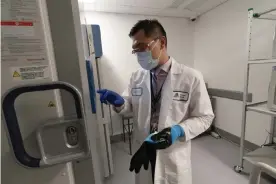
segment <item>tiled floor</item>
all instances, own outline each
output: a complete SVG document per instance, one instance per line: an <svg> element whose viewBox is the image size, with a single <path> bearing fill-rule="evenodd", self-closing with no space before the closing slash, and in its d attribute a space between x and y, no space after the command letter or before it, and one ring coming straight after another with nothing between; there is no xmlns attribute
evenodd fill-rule
<svg viewBox="0 0 276 184"><path fill-rule="evenodd" d="M222 139L215 139L210 136L204 136L192 141L192 157L193 179L193 184L248 184L248 174L239 174L233 171L233 166L238 163L239 153L239 148L236 146ZM115 173L111 178L107 180L106 184L134 184L134 175L128 171L129 163L131 156L129 155L128 144L121 142L112 145L114 163L114 167ZM245 163L245 170L247 173L250 169L250 165ZM275 184L276 182L268 182L263 180L260 184Z"/></svg>

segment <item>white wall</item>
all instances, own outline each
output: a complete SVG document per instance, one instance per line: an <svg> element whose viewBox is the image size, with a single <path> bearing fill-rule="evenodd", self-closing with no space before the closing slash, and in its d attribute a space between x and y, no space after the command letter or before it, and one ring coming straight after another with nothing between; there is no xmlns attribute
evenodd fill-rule
<svg viewBox="0 0 276 184"><path fill-rule="evenodd" d="M131 53L132 49L132 41L128 36L130 30L135 23L139 20L149 18L154 18L159 20L166 30L168 39L168 48L169 54L175 58L178 62L183 63L189 66L193 66L193 40L194 24L183 18L149 17L151 16L134 15L120 14L108 13L86 12L81 15L86 17L86 24L99 24L101 29L102 38L103 54L101 62L104 73L103 72L104 87L121 93L127 86L132 72L138 69L139 65L136 60L136 57ZM115 134L121 132L121 121L117 115L113 113L113 125Z"/></svg>
<svg viewBox="0 0 276 184"><path fill-rule="evenodd" d="M268 9L272 7L276 7L276 0L242 0L229 0L228 2L202 16L197 20L195 28L195 39L194 48L195 68L199 69L203 74L210 87L242 91L243 90L244 68L244 64L247 60L246 55L247 16L247 8L255 8L256 11ZM217 106L217 113L216 126L235 135L240 136L242 103L241 102L224 99L218 99ZM275 24L270 21L254 21L253 25L252 44L252 58L266 58L271 56L272 50L272 37ZM251 81L249 89L253 94L253 98L254 102L263 101L267 100L267 92L269 79L271 71L271 65L252 67L250 78ZM265 129L269 130L269 117L254 113L249 113L247 128L246 139L256 144L263 144L266 138L267 134Z"/></svg>

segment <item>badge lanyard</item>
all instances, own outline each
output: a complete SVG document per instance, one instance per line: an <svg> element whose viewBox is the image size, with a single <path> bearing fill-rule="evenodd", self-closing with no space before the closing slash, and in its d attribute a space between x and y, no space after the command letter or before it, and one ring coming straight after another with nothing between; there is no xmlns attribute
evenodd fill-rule
<svg viewBox="0 0 276 184"><path fill-rule="evenodd" d="M151 86L151 102L152 102L151 104L152 112L156 112L156 105L159 101L160 100L163 87L164 84L166 79L164 80L162 85L161 86L160 90L159 91L156 95L154 95L153 84L152 85L153 79L153 75L150 71L151 79L151 84L150 82ZM156 84L156 89L157 87L157 82Z"/></svg>
<svg viewBox="0 0 276 184"><path fill-rule="evenodd" d="M163 87L165 82L167 78L167 75L163 82L159 91L155 96L153 90L153 86L152 82L153 80L153 76L152 72L150 72L150 76L151 76L150 80L151 90L151 107L152 113L156 112L156 106L159 101L161 97ZM171 68L171 65L167 74L168 75ZM156 89L157 87L157 81L156 83Z"/></svg>

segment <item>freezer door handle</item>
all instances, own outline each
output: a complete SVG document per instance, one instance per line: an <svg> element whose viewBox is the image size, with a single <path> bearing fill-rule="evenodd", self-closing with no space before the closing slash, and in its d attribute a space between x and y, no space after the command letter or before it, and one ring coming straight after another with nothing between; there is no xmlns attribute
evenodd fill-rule
<svg viewBox="0 0 276 184"><path fill-rule="evenodd" d="M48 83L31 85L24 85L16 87L11 89L5 93L2 99L2 107L3 113L5 120L6 126L8 131L14 154L19 163L25 166L35 168L40 167L41 158L36 158L31 156L26 152L23 141L17 117L15 108L14 106L16 98L20 95L24 93L42 91L60 89L66 90L73 96L75 103L77 114L78 119L83 119L84 113L84 109L82 101L82 96L78 89L72 85L68 83L62 82L52 82Z"/></svg>

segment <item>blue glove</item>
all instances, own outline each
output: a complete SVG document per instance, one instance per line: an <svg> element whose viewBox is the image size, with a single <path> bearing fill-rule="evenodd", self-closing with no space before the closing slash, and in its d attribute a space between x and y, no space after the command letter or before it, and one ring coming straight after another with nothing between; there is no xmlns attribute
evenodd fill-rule
<svg viewBox="0 0 276 184"><path fill-rule="evenodd" d="M174 126L167 128L163 129L162 131L150 134L145 140L145 142L152 144L152 146L156 149L165 149L169 147L170 145L174 144L179 137L183 137L185 134L185 133L183 129L180 125L174 125Z"/></svg>
<svg viewBox="0 0 276 184"><path fill-rule="evenodd" d="M100 99L101 103L103 103L107 104L107 102L117 107L119 107L123 105L124 104L124 100L120 95L115 92L105 89L101 89L103 90L99 90L96 92L100 94Z"/></svg>

